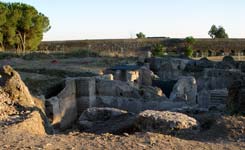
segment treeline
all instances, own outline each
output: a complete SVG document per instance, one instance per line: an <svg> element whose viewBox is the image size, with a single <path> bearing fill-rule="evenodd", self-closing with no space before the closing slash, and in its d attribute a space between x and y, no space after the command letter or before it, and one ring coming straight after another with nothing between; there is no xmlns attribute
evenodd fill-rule
<svg viewBox="0 0 245 150"><path fill-rule="evenodd" d="M41 41L43 37L43 33L48 31L51 28L50 25L49 19L43 14L39 12L32 6L26 4L20 3L8 3L0 2L0 48L1 50L10 49L15 49L19 52L25 52L25 50L36 50Z"/></svg>

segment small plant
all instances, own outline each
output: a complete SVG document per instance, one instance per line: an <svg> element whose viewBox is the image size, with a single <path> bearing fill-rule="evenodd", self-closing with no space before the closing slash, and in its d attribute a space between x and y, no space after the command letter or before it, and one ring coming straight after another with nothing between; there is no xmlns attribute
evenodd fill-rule
<svg viewBox="0 0 245 150"><path fill-rule="evenodd" d="M164 56L165 50L164 46L161 44L157 44L153 46L153 48L152 55L155 56L161 57Z"/></svg>

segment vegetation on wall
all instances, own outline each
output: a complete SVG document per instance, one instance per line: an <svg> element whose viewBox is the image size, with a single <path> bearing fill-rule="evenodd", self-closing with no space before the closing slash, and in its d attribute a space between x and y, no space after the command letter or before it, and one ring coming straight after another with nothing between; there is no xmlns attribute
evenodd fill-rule
<svg viewBox="0 0 245 150"><path fill-rule="evenodd" d="M0 2L0 48L3 50L7 48L14 48L18 51L25 52L25 50L32 50L37 49L37 47L40 43L43 37L43 33L48 31L50 29L50 25L48 17L47 17L43 14L39 12L32 6L26 4L20 3L6 3Z"/></svg>
<svg viewBox="0 0 245 150"><path fill-rule="evenodd" d="M225 30L222 26L217 27L214 25L212 25L212 26L208 33L212 39L219 38L226 38L224 39L228 38L228 35Z"/></svg>

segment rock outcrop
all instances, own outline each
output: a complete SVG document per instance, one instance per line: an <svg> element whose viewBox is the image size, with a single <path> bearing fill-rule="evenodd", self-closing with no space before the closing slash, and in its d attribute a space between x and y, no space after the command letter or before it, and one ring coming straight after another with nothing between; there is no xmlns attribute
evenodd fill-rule
<svg viewBox="0 0 245 150"><path fill-rule="evenodd" d="M32 97L32 96L22 80L21 80L20 76L14 69L9 66L4 66L0 70L0 76L1 74L0 83L0 125L5 125L10 129L17 132L26 132L34 134L42 134L51 133L52 129L49 125L48 121L44 112L44 105L42 101L36 98Z"/></svg>
<svg viewBox="0 0 245 150"><path fill-rule="evenodd" d="M28 89L24 83L21 79L20 75L11 67L9 66L3 66L0 70L0 74L1 76L0 81L0 85L3 89L9 96L9 98L20 105L24 107L31 107L35 106L35 104L33 98L30 93Z"/></svg>

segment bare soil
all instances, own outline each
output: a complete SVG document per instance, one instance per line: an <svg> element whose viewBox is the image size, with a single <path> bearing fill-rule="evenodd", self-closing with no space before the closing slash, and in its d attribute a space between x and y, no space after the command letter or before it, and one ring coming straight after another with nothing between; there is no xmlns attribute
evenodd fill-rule
<svg viewBox="0 0 245 150"><path fill-rule="evenodd" d="M52 150L75 149L73 150L86 149L90 150L93 149L140 149L164 149L168 150L173 149L179 150L180 149L187 150L185 149L204 150L210 149L219 150L224 150L222 149L231 150L239 150L245 149L245 142L243 141L233 142L220 139L219 141L208 141L188 140L177 138L173 136L166 135L154 133L136 133L132 135L113 135L109 134L97 135L88 133L70 132L69 134L51 135L39 136L30 134L22 133L16 133L13 131L9 131L2 129L0 131L0 139L1 137L0 145L1 149L48 149Z"/></svg>

